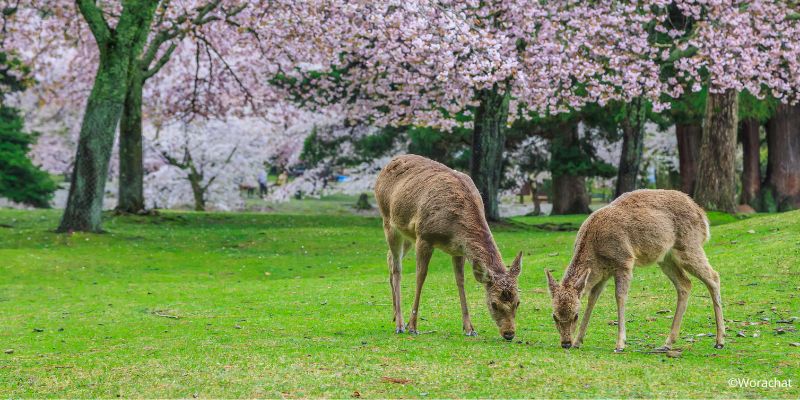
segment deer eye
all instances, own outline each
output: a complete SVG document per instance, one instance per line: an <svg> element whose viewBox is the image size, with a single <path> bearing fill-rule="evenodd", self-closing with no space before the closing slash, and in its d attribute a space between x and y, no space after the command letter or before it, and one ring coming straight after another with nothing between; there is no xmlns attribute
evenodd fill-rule
<svg viewBox="0 0 800 400"><path fill-rule="evenodd" d="M578 314L576 313L573 318L573 323L575 320L576 322L578 318Z"/></svg>
<svg viewBox="0 0 800 400"><path fill-rule="evenodd" d="M496 302L492 302L491 305L492 309L496 311L498 310L498 306Z"/></svg>
<svg viewBox="0 0 800 400"><path fill-rule="evenodd" d="M552 316L555 322L558 322L558 320L555 314L552 315Z"/></svg>

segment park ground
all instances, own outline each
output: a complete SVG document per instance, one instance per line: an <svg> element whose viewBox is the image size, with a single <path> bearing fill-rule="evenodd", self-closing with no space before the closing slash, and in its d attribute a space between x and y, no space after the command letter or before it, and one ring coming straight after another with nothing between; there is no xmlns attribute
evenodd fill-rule
<svg viewBox="0 0 800 400"><path fill-rule="evenodd" d="M394 335L385 247L380 220L374 216L229 213L162 212L157 217L106 216L106 234L54 234L60 212L4 210L0 211L0 397L324 397L343 398L430 397L645 397L800 398L800 337L795 330L800 316L800 212L742 218L712 214L712 237L706 248L710 261L722 276L724 309L728 325L726 348L714 350L712 308L706 289L696 280L681 334L679 355L651 354L651 350L664 342L674 308L675 290L656 266L636 269L628 305L628 350L613 354L616 315L611 286L600 298L583 349L562 350L552 321L543 268L553 268L560 277L570 257L576 229L585 216L521 217L492 228L507 263L521 249L524 254L516 340L503 342L485 308L483 288L468 275L467 291L478 338L462 337L458 298L449 258L437 251L422 295L420 336ZM791 388L739 388L729 382L736 379L791 380ZM403 272L404 315L409 314L414 278L414 257L408 257Z"/></svg>

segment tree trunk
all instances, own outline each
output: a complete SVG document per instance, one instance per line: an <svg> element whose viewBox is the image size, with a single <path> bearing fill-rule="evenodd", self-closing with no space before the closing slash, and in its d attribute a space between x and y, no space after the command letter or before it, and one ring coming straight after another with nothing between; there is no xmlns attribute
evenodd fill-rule
<svg viewBox="0 0 800 400"><path fill-rule="evenodd" d="M738 124L738 93L734 90L729 90L723 93L709 93L706 106L704 128L701 144L694 198L697 203L707 210L714 210L732 213L736 212L736 175L735 171L736 139Z"/></svg>
<svg viewBox="0 0 800 400"><path fill-rule="evenodd" d="M758 121L754 119L748 119L741 122L740 127L740 134L743 150L742 194L741 192L740 204L754 205L754 200L756 200L760 190L761 179L760 166L760 142L759 133L760 125Z"/></svg>
<svg viewBox="0 0 800 400"><path fill-rule="evenodd" d="M192 173L187 176L192 189L195 204L194 211L205 211L205 189L202 184L202 178Z"/></svg>
<svg viewBox="0 0 800 400"><path fill-rule="evenodd" d="M553 183L553 194L551 215L580 214L588 214L592 212L589 206L591 200L586 188L586 176L571 175L560 171L551 171ZM557 133L551 141L551 154L564 153L559 151L554 151L555 147L567 148L579 145L578 128L578 124L571 124L562 132Z"/></svg>
<svg viewBox="0 0 800 400"><path fill-rule="evenodd" d="M681 190L686 193L692 195L694 192L694 187L697 171L697 165L702 134L702 126L698 124L676 124L676 130L679 158L679 163L681 186Z"/></svg>
<svg viewBox="0 0 800 400"><path fill-rule="evenodd" d="M481 91L478 96L480 102L475 115L470 171L472 179L481 195L484 205L485 217L490 221L496 221L500 219L498 204L498 195L499 187L502 176L502 158L505 142L505 133L508 115L509 94L500 92L495 88Z"/></svg>
<svg viewBox="0 0 800 400"><path fill-rule="evenodd" d="M116 127L120 119L127 90L128 69L132 61L140 55L147 38L158 1L152 0L132 0L125 2L115 28L110 30L103 16L103 12L93 0L75 0L80 12L92 32L100 54L99 65L83 118L67 202L59 227L57 232L81 231L102 232L101 219L106 181Z"/></svg>
<svg viewBox="0 0 800 400"><path fill-rule="evenodd" d="M553 205L551 215L586 214L592 213L589 207L590 197L586 189L586 178L583 176L561 175L553 177Z"/></svg>
<svg viewBox="0 0 800 400"><path fill-rule="evenodd" d="M635 99L629 104L630 110L622 124L623 140L622 149L620 157L616 187L615 197L618 197L624 193L637 189L639 173L643 150L644 131L646 119L646 110L643 106L641 99Z"/></svg>
<svg viewBox="0 0 800 400"><path fill-rule="evenodd" d="M144 175L143 162L142 117L142 99L143 81L140 69L134 63L129 70L130 76L120 123L119 154L119 185L117 210L129 213L138 213L145 210L143 188L143 179Z"/></svg>
<svg viewBox="0 0 800 400"><path fill-rule="evenodd" d="M767 168L767 175L762 188L761 201L761 209L765 211L786 211L800 208L800 105L791 106L781 103L777 108L776 113L767 124L768 159Z"/></svg>
<svg viewBox="0 0 800 400"><path fill-rule="evenodd" d="M66 207L57 232L80 231L101 232L101 218L108 167L113 145L115 132L122 110L125 91L125 85L119 82L124 82L127 65L127 60L101 59L100 64L88 102L82 123Z"/></svg>

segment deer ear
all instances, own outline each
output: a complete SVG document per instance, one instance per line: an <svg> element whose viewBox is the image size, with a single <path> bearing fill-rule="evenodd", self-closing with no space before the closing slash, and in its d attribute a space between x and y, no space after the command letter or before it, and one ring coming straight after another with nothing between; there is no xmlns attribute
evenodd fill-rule
<svg viewBox="0 0 800 400"><path fill-rule="evenodd" d="M520 251L514 260L509 270L510 274L514 277L518 277L520 275L521 269L521 265L522 251Z"/></svg>
<svg viewBox="0 0 800 400"><path fill-rule="evenodd" d="M545 273L548 281L548 288L551 296L552 296L557 288L558 288L559 284L553 277L550 270L549 269L545 269Z"/></svg>

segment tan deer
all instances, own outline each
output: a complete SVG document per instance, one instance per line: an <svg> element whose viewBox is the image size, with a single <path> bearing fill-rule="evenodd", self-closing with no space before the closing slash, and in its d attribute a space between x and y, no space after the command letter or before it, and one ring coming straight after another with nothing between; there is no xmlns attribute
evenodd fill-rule
<svg viewBox="0 0 800 400"><path fill-rule="evenodd" d="M440 249L451 256L461 303L463 330L468 337L476 334L469 315L464 287L464 259L472 261L474 278L485 285L489 310L503 337L510 341L515 335L515 315L519 302L517 282L521 267L521 251L509 269L505 267L484 215L483 204L479 193L470 177L424 157L413 155L403 155L395 158L380 172L375 185L376 200L383 219L384 232L389 248L388 257L396 333L419 333L417 324L420 296L434 248ZM403 323L400 284L403 257L413 242L416 241L416 289L412 312L406 327Z"/></svg>
<svg viewBox="0 0 800 400"><path fill-rule="evenodd" d="M634 267L658 263L664 273L673 283L677 291L677 303L670 332L661 351L669 350L677 339L691 288L687 273L700 279L710 291L716 320L716 349L724 346L724 324L720 291L720 279L707 260L703 245L710 237L708 221L703 210L688 196L678 191L666 190L638 190L624 194L608 205L594 212L582 225L578 233L573 257L560 283L555 280L549 270L545 270L554 310L553 315L564 348L578 347L582 344L593 308L608 279L614 277L618 315L618 334L615 352L623 352L626 340L625 319L625 305ZM588 291L588 301L575 342L572 338L578 318L581 296Z"/></svg>

